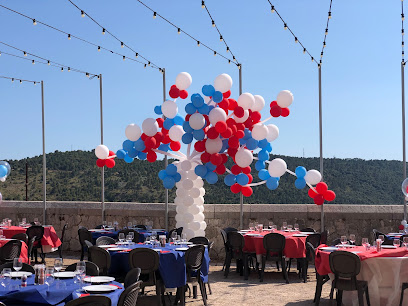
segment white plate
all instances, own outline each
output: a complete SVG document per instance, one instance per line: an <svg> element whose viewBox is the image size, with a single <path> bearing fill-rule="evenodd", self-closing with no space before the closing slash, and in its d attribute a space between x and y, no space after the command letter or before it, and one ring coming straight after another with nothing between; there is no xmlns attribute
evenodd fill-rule
<svg viewBox="0 0 408 306"><path fill-rule="evenodd" d="M351 253L357 254L362 253L362 251L354 251Z"/></svg>
<svg viewBox="0 0 408 306"><path fill-rule="evenodd" d="M108 251L122 251L126 249L124 248L122 248L114 247L112 248L107 248Z"/></svg>
<svg viewBox="0 0 408 306"><path fill-rule="evenodd" d="M246 236L255 237L262 237L262 235L258 234L246 234Z"/></svg>
<svg viewBox="0 0 408 306"><path fill-rule="evenodd" d="M342 245L344 244L339 244L336 246L341 247L348 248L352 248L356 246L354 245L346 244Z"/></svg>
<svg viewBox="0 0 408 306"><path fill-rule="evenodd" d="M238 232L250 232L252 230L241 230Z"/></svg>
<svg viewBox="0 0 408 306"><path fill-rule="evenodd" d="M94 276L90 277L85 277L84 280L85 282L90 283L98 283L98 284L111 282L115 280L115 278L114 277L100 276Z"/></svg>
<svg viewBox="0 0 408 306"><path fill-rule="evenodd" d="M127 242L116 242L116 245L126 245L130 243Z"/></svg>
<svg viewBox="0 0 408 306"><path fill-rule="evenodd" d="M314 234L316 233L312 232L298 232L301 234L309 235Z"/></svg>
<svg viewBox="0 0 408 306"><path fill-rule="evenodd" d="M100 245L97 247L104 248L113 248L113 245Z"/></svg>
<svg viewBox="0 0 408 306"><path fill-rule="evenodd" d="M186 247L180 247L182 248L177 248L174 250L179 251L186 251L190 248Z"/></svg>
<svg viewBox="0 0 408 306"><path fill-rule="evenodd" d="M338 250L338 248L336 247L323 247L319 248L319 250L327 252L330 252Z"/></svg>
<svg viewBox="0 0 408 306"><path fill-rule="evenodd" d="M74 278L76 276L75 272L63 271L65 272L55 272L53 275L54 277L59 278Z"/></svg>
<svg viewBox="0 0 408 306"><path fill-rule="evenodd" d="M160 249L152 249L155 251L160 252L162 250Z"/></svg>
<svg viewBox="0 0 408 306"><path fill-rule="evenodd" d="M29 276L33 274L31 272L21 271L12 271L11 274L7 273L6 276L14 278L18 278L23 276L24 275Z"/></svg>
<svg viewBox="0 0 408 306"><path fill-rule="evenodd" d="M91 286L86 286L82 288L85 291L91 293L105 293L114 291L119 288L115 287L117 286L103 285L89 285Z"/></svg>
<svg viewBox="0 0 408 306"><path fill-rule="evenodd" d="M401 236L405 234L402 233L388 233L387 236Z"/></svg>
<svg viewBox="0 0 408 306"><path fill-rule="evenodd" d="M391 245L382 245L381 248L388 249L395 249L398 247Z"/></svg>
<svg viewBox="0 0 408 306"><path fill-rule="evenodd" d="M296 237L306 237L309 235L303 234L294 234L291 236Z"/></svg>

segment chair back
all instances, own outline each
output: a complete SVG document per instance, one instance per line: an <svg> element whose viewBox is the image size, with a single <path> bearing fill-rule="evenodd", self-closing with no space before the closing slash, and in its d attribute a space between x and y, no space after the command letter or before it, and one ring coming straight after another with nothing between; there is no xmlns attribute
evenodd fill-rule
<svg viewBox="0 0 408 306"><path fill-rule="evenodd" d="M124 282L124 287L126 288L135 283L139 281L139 278L141 273L141 269L139 268L133 268L127 273Z"/></svg>
<svg viewBox="0 0 408 306"><path fill-rule="evenodd" d="M89 260L94 263L99 267L99 271L100 275L108 275L108 273L111 263L111 257L108 251L102 248L100 248L96 246L92 246L88 248L89 256Z"/></svg>
<svg viewBox="0 0 408 306"><path fill-rule="evenodd" d="M32 237L28 242L28 258L31 258L31 256L33 248L36 238L36 236Z"/></svg>
<svg viewBox="0 0 408 306"><path fill-rule="evenodd" d="M147 229L145 225L136 225L135 228L137 228L145 230Z"/></svg>
<svg viewBox="0 0 408 306"><path fill-rule="evenodd" d="M320 244L327 244L328 236L328 232L327 230L323 230L325 231L321 232L321 237Z"/></svg>
<svg viewBox="0 0 408 306"><path fill-rule="evenodd" d="M136 306L137 301L139 294L140 288L142 281L140 281L131 285L124 290L121 294L118 301L117 305L120 306Z"/></svg>
<svg viewBox="0 0 408 306"><path fill-rule="evenodd" d="M349 279L355 285L352 287L356 287L357 282L356 277L360 272L361 264L360 258L355 254L350 252L344 251L335 251L329 254L329 262L331 271L335 274L335 283L340 277L343 281L345 279Z"/></svg>
<svg viewBox="0 0 408 306"><path fill-rule="evenodd" d="M384 236L384 240L383 245L393 245L393 239L389 238L388 236L381 232L375 229L373 229L373 237L375 242L381 234L382 235Z"/></svg>
<svg viewBox="0 0 408 306"><path fill-rule="evenodd" d="M228 227L223 229L227 234L230 232L236 232L239 230L237 229L232 227Z"/></svg>
<svg viewBox="0 0 408 306"><path fill-rule="evenodd" d="M316 232L313 228L307 227L305 228L300 229L300 232L311 232L315 233Z"/></svg>
<svg viewBox="0 0 408 306"><path fill-rule="evenodd" d="M220 229L220 232L223 240L224 246L227 246L227 233L222 229Z"/></svg>
<svg viewBox="0 0 408 306"><path fill-rule="evenodd" d="M34 269L31 265L24 263L23 264L22 269L19 271L30 272L34 274L35 274L35 270ZM1 265L0 266L0 274L2 270L6 268L10 268L13 271L15 271L13 267L13 262L8 262Z"/></svg>
<svg viewBox="0 0 408 306"><path fill-rule="evenodd" d="M270 254L270 252L279 253L279 256L282 256L284 248L285 248L286 241L285 236L282 235L278 233L270 233L266 235L265 235L263 239L263 245L268 254Z"/></svg>
<svg viewBox="0 0 408 306"><path fill-rule="evenodd" d="M28 240L31 240L34 236L36 237L35 242L39 243L36 245L40 245L41 243L41 239L43 238L44 232L44 227L39 225L35 225L30 227L26 230L27 237L28 235Z"/></svg>
<svg viewBox="0 0 408 306"><path fill-rule="evenodd" d="M10 240L4 245L0 248L0 261L4 263L7 262L12 262L15 258L19 258L21 253L22 243L20 240Z"/></svg>
<svg viewBox="0 0 408 306"><path fill-rule="evenodd" d="M151 249L147 248L137 248L132 250L129 254L129 264L131 268L141 268L141 273L140 275L143 281L142 287L147 286L151 286L156 284L156 276L155 272L159 269L159 256L157 252Z"/></svg>
<svg viewBox="0 0 408 306"><path fill-rule="evenodd" d="M200 270L203 262L204 257L205 247L204 245L198 245L190 248L185 252L185 255L186 269L191 271L195 271Z"/></svg>
<svg viewBox="0 0 408 306"><path fill-rule="evenodd" d="M94 263L89 261L85 261L86 267L86 272L85 270L86 275L91 276L99 276L99 267ZM73 263L66 268L65 271L69 271L72 272L76 271L76 267L77 263Z"/></svg>
<svg viewBox="0 0 408 306"><path fill-rule="evenodd" d="M66 230L68 225L66 224L64 224L61 235L60 239L61 243L61 245L63 244Z"/></svg>
<svg viewBox="0 0 408 306"><path fill-rule="evenodd" d="M241 253L245 245L245 240L243 236L240 233L232 231L232 232L227 233L227 238L228 244L230 248L233 252L239 252Z"/></svg>
<svg viewBox="0 0 408 306"><path fill-rule="evenodd" d="M95 244L96 246L105 245L109 245L114 244L116 243L115 239L114 239L111 237L106 236L102 236L96 239L96 244Z"/></svg>
<svg viewBox="0 0 408 306"><path fill-rule="evenodd" d="M312 243L308 242L306 242L306 257L308 261L313 261L311 262L315 263L315 254L316 250Z"/></svg>
<svg viewBox="0 0 408 306"><path fill-rule="evenodd" d="M10 238L12 239L16 239L24 242L27 244L28 240L28 237L26 233L19 233L14 235Z"/></svg>
<svg viewBox="0 0 408 306"><path fill-rule="evenodd" d="M308 241L310 243L311 243L315 249L316 248L320 245L321 238L321 234L317 233L316 233L314 234L309 235L306 239L306 245Z"/></svg>
<svg viewBox="0 0 408 306"><path fill-rule="evenodd" d="M95 229L103 229L103 225L101 224L96 226L95 225Z"/></svg>
<svg viewBox="0 0 408 306"><path fill-rule="evenodd" d="M200 244L209 246L207 245L209 245L209 241L206 237L200 236L196 236L198 237L194 237L189 240L189 242L192 242L194 244Z"/></svg>
<svg viewBox="0 0 408 306"><path fill-rule="evenodd" d="M79 241L82 247L85 247L86 245L85 240L89 241L90 243L92 240L92 234L87 228L83 227L82 227L78 229L78 233Z"/></svg>
<svg viewBox="0 0 408 306"><path fill-rule="evenodd" d="M77 299L72 300L65 304L65 306L110 306L112 305L111 300L110 298L102 295L91 295L89 296L81 297Z"/></svg>
<svg viewBox="0 0 408 306"><path fill-rule="evenodd" d="M166 238L170 238L173 232L176 232L178 236L181 236L183 229L183 227L178 227L180 228L175 228L170 230L168 234L168 237Z"/></svg>

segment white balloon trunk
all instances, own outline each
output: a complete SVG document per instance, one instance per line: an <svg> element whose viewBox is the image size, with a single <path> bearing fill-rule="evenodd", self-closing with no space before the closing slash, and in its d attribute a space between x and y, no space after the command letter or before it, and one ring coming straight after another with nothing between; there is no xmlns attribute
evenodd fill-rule
<svg viewBox="0 0 408 306"><path fill-rule="evenodd" d="M189 160L184 160L184 161L174 163L177 165L178 171L181 175L181 180L176 183L176 197L174 201L176 205L176 227L183 227L183 233L187 235L187 239L199 236L205 236L205 230L207 226L204 214L204 193L205 195L204 183L201 177L197 176L194 171L196 163Z"/></svg>

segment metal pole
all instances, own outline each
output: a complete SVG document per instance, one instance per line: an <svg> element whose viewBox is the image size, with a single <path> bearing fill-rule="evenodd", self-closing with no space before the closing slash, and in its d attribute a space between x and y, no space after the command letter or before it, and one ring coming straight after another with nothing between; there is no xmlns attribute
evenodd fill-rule
<svg viewBox="0 0 408 306"><path fill-rule="evenodd" d="M41 90L42 110L42 135L43 155L43 225L47 224L46 223L47 208L46 197L46 164L45 143L45 121L44 100L44 83L45 82L41 81Z"/></svg>
<svg viewBox="0 0 408 306"><path fill-rule="evenodd" d="M100 118L101 138L101 144L103 144L103 101L102 82L102 74L99 75L100 91ZM102 222L106 221L105 220L105 189L104 182L105 184L104 171L104 167L102 167L101 170L101 191L102 211Z"/></svg>
<svg viewBox="0 0 408 306"><path fill-rule="evenodd" d="M320 171L323 181L323 145L322 140L323 142L322 131L322 100L321 79L321 64L319 64L318 67L318 72L319 92L319 131L320 151ZM325 231L324 230L324 204L322 204L321 207L321 232Z"/></svg>
<svg viewBox="0 0 408 306"><path fill-rule="evenodd" d="M403 179L405 180L407 176L406 175L406 154L405 133L405 87L404 72L405 64L402 60L401 65L401 82L402 102L402 128L403 148ZM407 202L404 196L404 220L408 219L407 218Z"/></svg>
<svg viewBox="0 0 408 306"><path fill-rule="evenodd" d="M168 217L169 203L168 201L169 197L168 189L165 188L165 228L167 232L169 229L169 221ZM165 70L163 67L162 71L163 79L163 101L166 101L166 83L165 74ZM167 155L165 155L164 160L165 166L164 164L165 168L166 169L168 165L168 159Z"/></svg>
<svg viewBox="0 0 408 306"><path fill-rule="evenodd" d="M240 194L240 229L242 229L244 228L243 221L243 195L241 191ZM242 93L242 64L240 64L238 65L239 73L239 95L243 94Z"/></svg>
<svg viewBox="0 0 408 306"><path fill-rule="evenodd" d="M26 197L26 201L28 201L28 163L26 159L26 181L25 185Z"/></svg>

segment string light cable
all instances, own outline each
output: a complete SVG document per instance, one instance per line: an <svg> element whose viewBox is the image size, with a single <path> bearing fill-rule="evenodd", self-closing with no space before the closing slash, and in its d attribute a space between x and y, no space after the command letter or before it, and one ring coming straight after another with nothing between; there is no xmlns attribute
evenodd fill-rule
<svg viewBox="0 0 408 306"><path fill-rule="evenodd" d="M325 30L323 43L320 58L320 64L322 64L323 54L324 56L324 50L326 46L326 39L328 34L329 22L332 16L331 14L332 4L332 0L330 0L330 4L329 9L327 21Z"/></svg>
<svg viewBox="0 0 408 306"><path fill-rule="evenodd" d="M59 32L67 36L69 40L72 38L74 38L92 46L97 47L97 51L103 50L115 55L117 55L126 60L128 60L139 63L145 66L145 69L148 64L133 58L124 55L92 42L75 35L69 33L53 26L46 23L33 18L0 4L0 8L3 8L16 14L27 19L34 20L35 20L36 24L40 24L58 32ZM162 71L162 68L160 68L155 65L149 65L149 67Z"/></svg>
<svg viewBox="0 0 408 306"><path fill-rule="evenodd" d="M404 19L405 19L404 15L403 0L401 0L401 39L402 43L401 41L402 54L401 52L402 58L402 62L405 67L406 61L404 59L404 26Z"/></svg>
<svg viewBox="0 0 408 306"><path fill-rule="evenodd" d="M29 83L33 83L35 85L38 83L40 83L40 81L24 80L26 79L15 78L11 77L3 76L0 75L0 78L4 79L8 79L12 81L12 82L17 81L19 81L21 83L25 82Z"/></svg>
<svg viewBox="0 0 408 306"><path fill-rule="evenodd" d="M239 63L234 54L231 50L231 48L230 48L225 40L225 39L214 20L204 0L202 0L201 6L205 9L212 22L212 26L216 29L219 35L221 41L225 44L227 53L228 52L230 52L233 57L233 59L238 65ZM69 1L71 0L67 0Z"/></svg>

